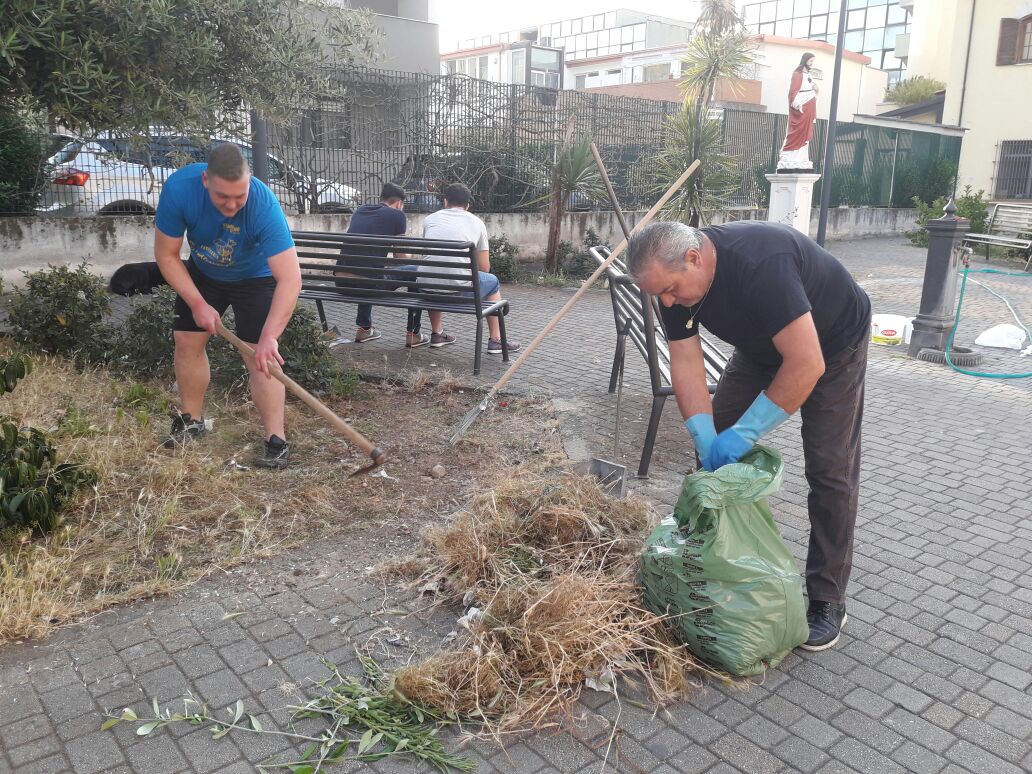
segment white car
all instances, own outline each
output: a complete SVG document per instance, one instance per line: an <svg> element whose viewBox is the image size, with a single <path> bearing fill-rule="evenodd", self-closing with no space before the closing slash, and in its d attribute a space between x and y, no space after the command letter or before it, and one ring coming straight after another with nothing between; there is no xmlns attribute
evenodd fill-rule
<svg viewBox="0 0 1032 774"><path fill-rule="evenodd" d="M50 184L44 191L43 200L37 211L43 213L78 216L140 214L154 214L162 184L178 167L206 159L207 149L185 136L167 135L153 138L144 146L134 146L125 139L105 137L70 142L46 162L53 170ZM268 158L269 186L287 212L309 211L318 213L349 212L361 204L361 193L350 186L317 178L313 181L269 154ZM252 147L236 140L216 140L233 142L239 146L250 164L253 160ZM312 205L313 186L316 200Z"/></svg>

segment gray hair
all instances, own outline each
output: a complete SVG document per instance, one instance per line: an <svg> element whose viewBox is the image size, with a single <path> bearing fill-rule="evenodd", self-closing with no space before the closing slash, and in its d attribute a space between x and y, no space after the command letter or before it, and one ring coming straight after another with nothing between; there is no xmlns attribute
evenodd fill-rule
<svg viewBox="0 0 1032 774"><path fill-rule="evenodd" d="M684 254L690 249L701 250L703 245L703 236L699 230L676 221L661 221L650 224L632 237L628 245L626 262L628 271L635 280L639 280L653 262L658 262L663 268L682 272L685 268Z"/></svg>

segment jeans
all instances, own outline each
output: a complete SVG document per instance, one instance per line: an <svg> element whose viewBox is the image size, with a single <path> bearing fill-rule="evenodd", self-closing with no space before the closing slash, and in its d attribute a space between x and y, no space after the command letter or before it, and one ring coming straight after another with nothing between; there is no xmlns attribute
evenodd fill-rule
<svg viewBox="0 0 1032 774"><path fill-rule="evenodd" d="M500 282L495 275L487 272L479 271L479 294L481 299L485 299L490 296L500 291ZM414 330L418 333L420 320L420 310L409 310L410 326L414 317L416 327ZM472 290L467 291L462 291L461 294L467 297L472 297ZM401 267L407 269L416 267Z"/></svg>
<svg viewBox="0 0 1032 774"><path fill-rule="evenodd" d="M825 371L800 410L806 480L809 486L808 513L811 526L805 573L808 599L839 603L844 602L852 564L854 529L857 512L861 455L861 432L868 339L866 331L863 340L825 359ZM714 423L718 433L734 424L762 390L770 385L777 368L757 363L735 351L718 383L713 400Z"/></svg>
<svg viewBox="0 0 1032 774"><path fill-rule="evenodd" d="M412 265L396 266L396 272L380 275L370 275L369 279L393 279L397 281L395 288L407 286L411 288L415 287L417 266ZM372 315L372 304L363 303L357 305L356 325L367 330L373 328ZM409 309L406 330L410 333L419 333L421 325L421 314L419 309ZM395 273L403 270L404 274Z"/></svg>

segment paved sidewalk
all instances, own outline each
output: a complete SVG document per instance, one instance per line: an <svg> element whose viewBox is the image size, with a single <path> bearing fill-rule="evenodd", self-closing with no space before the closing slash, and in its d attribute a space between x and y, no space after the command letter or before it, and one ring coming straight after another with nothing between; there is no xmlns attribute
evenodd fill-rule
<svg viewBox="0 0 1032 774"><path fill-rule="evenodd" d="M989 381L908 359L898 348L872 347L868 378L862 491L848 624L839 647L821 654L795 653L748 691L712 684L660 715L586 691L574 732L539 734L502 750L481 744L467 748L483 772L599 772L613 719L619 727L619 770L631 772L1013 772L1032 771L1032 487L1029 470L1032 441L1032 380ZM142 712L151 696L167 703L189 690L217 706L243 698L249 706L282 707L306 682L325 676L322 657L357 671L352 648L375 634L381 652L403 658L414 648L434 644L453 622L445 616L389 615L383 589L344 571L345 540L242 569L199 585L179 597L114 611L38 645L30 643L0 649L0 771L244 772L286 746L263 737L230 737L214 743L205 729L182 729L140 739L129 726L99 733L102 711L132 705ZM611 456L615 398L605 392L615 335L607 292L591 292L513 381L512 390L555 397L572 457ZM832 246L873 297L875 312L916 313L924 254L895 240L871 239ZM376 309L382 340L341 349L369 372L423 369L472 381L472 328L466 319L448 320L460 343L443 350L403 350L404 315ZM805 555L807 497L795 419L770 438L786 459L785 486L771 502L783 535L799 560ZM688 463L687 439L671 400L664 418L649 480L633 482L662 508L672 503ZM630 351L624 389L619 460L635 470L650 404L644 363ZM569 296L569 291L508 286L511 336L527 342ZM989 325L1012 321L1004 305L981 288L971 288L957 342L967 345ZM977 277L1009 298L1026 322L1032 321L1032 278ZM1031 371L1032 359L997 351L987 364L994 370ZM486 356L480 384L490 384L504 371L503 364ZM418 767L385 761L365 768L376 772L417 771ZM351 308L336 312L342 331L351 331Z"/></svg>

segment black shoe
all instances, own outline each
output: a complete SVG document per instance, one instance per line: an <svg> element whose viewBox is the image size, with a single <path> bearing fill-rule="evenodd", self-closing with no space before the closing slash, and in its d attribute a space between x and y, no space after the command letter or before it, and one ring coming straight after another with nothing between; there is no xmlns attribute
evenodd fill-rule
<svg viewBox="0 0 1032 774"><path fill-rule="evenodd" d="M194 420L189 413L175 413L172 418L172 425L167 439L163 442L162 447L169 449L183 447L189 442L198 438L206 433L204 417Z"/></svg>
<svg viewBox="0 0 1032 774"><path fill-rule="evenodd" d="M807 619L809 627L809 638L800 646L804 649L812 651L820 651L830 648L836 644L839 639L842 628L848 619L845 603L837 604L824 601L814 600L809 603L807 614Z"/></svg>
<svg viewBox="0 0 1032 774"><path fill-rule="evenodd" d="M256 467L272 469L281 469L287 467L289 456L290 445L285 441L276 435L272 435L265 443L264 450L264 454L255 459L254 464Z"/></svg>

